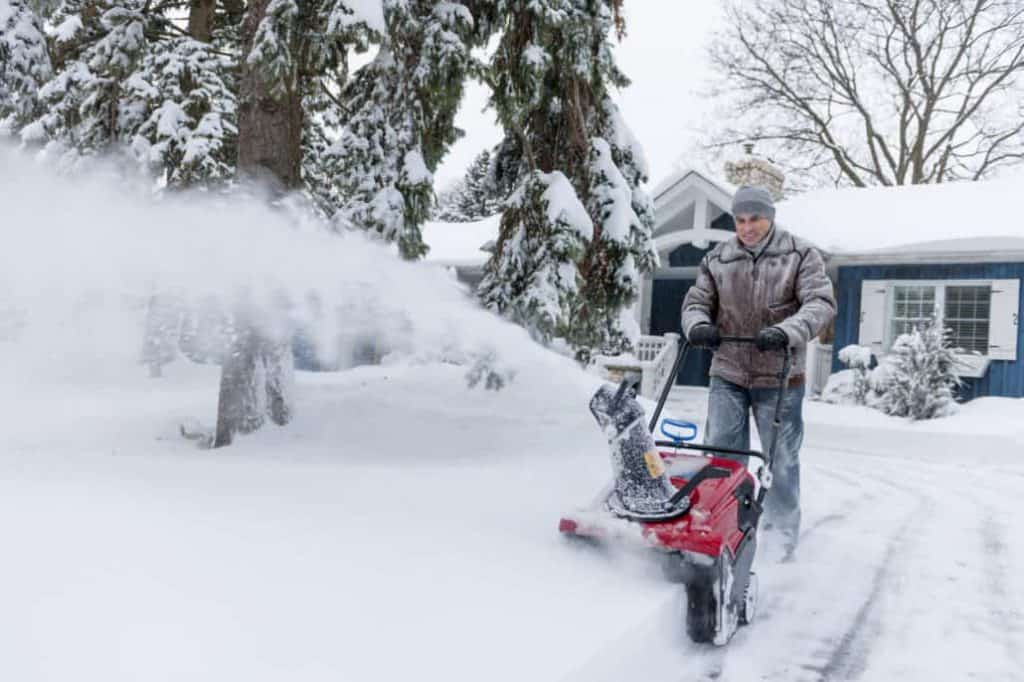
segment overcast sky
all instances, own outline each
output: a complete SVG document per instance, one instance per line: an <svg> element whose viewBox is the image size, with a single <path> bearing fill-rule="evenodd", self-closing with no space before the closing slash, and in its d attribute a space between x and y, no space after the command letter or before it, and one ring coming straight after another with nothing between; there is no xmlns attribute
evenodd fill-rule
<svg viewBox="0 0 1024 682"><path fill-rule="evenodd" d="M679 162L683 165L700 165L700 160L688 158L695 134L709 109L694 92L706 84L706 49L708 34L719 25L720 17L717 0L626 0L628 35L617 49L619 64L634 84L619 94L618 101L627 121L643 144L651 167L651 185L658 184ZM484 87L474 83L469 89L457 122L468 134L454 147L437 172L438 187L442 188L461 176L479 151L498 142L501 136L492 111L483 112L487 95Z"/></svg>

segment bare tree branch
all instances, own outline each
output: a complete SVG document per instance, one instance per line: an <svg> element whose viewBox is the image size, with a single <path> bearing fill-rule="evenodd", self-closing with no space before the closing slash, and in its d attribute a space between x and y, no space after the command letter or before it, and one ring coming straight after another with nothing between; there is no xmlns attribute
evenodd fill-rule
<svg viewBox="0 0 1024 682"><path fill-rule="evenodd" d="M710 56L719 81L718 94L737 114L711 133L709 148L721 150L730 140L760 140L771 146L765 151L805 183L828 180L857 186L921 183L983 178L998 168L1024 159L1024 77L1024 0L727 0L727 27L716 39Z"/></svg>

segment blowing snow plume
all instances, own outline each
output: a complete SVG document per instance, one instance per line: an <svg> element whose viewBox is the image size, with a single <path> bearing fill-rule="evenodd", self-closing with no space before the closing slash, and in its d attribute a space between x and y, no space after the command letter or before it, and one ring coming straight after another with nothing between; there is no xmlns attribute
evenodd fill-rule
<svg viewBox="0 0 1024 682"><path fill-rule="evenodd" d="M139 366L146 326L153 326L152 302L160 299L192 313L193 320L242 309L262 336L287 343L298 330L318 351L322 365L337 364L338 353L359 338L371 338L389 362L441 362L465 365L470 384L499 385L521 367L563 362L533 344L522 331L479 308L451 275L436 267L401 261L392 248L357 233L333 234L308 213L294 207L272 208L252 199L194 194L170 195L156 201L118 186L109 174L71 178L58 177L20 153L0 149L0 185L4 194L3 244L0 250L0 344L9 386L24 388L65 382L109 384L129 366ZM191 350L203 357L205 349L224 349L216 337L238 332L228 323L191 329ZM182 332L179 321L172 322L176 342ZM206 353L207 359L218 360L217 352Z"/></svg>

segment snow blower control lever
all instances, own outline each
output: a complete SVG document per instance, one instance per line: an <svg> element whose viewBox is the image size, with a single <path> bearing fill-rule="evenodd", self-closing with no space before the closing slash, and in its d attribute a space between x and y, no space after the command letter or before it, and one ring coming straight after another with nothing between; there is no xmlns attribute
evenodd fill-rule
<svg viewBox="0 0 1024 682"><path fill-rule="evenodd" d="M782 407L792 360L791 351L787 346L782 352L783 356L779 376L779 385L775 408L769 447L764 453L749 449L738 449L682 442L678 440L668 441L656 441L655 446L692 450L729 455L751 457L762 460L765 464L767 480L758 495L758 502L762 502L770 483L772 459L776 448L781 426ZM663 389L649 424L649 431L654 432L659 420L665 403L678 374L679 369L683 364L691 346L685 339L681 339L675 362ZM756 338L750 337L722 336L722 343L756 344ZM690 491L684 493L685 487L676 497L682 497ZM691 481L694 488L699 481Z"/></svg>

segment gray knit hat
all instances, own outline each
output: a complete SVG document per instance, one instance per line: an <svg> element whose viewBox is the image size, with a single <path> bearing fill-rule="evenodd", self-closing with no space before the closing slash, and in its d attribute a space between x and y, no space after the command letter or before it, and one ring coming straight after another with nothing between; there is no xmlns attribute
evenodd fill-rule
<svg viewBox="0 0 1024 682"><path fill-rule="evenodd" d="M732 215L742 214L754 214L765 217L774 222L775 212L774 202L770 192L765 187L744 185L738 188L734 196L732 206Z"/></svg>

